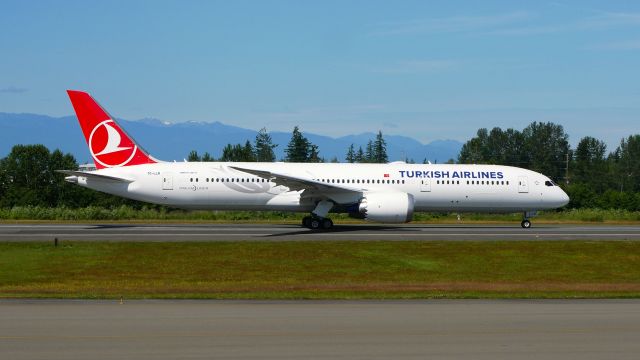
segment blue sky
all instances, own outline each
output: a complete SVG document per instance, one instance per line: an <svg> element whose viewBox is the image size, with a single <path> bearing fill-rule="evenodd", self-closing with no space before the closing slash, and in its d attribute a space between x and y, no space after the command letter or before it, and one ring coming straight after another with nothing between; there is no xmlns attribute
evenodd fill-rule
<svg viewBox="0 0 640 360"><path fill-rule="evenodd" d="M115 116L130 119L152 117L167 121L217 121L247 128L290 131L297 124L305 131L334 136L373 131L410 136L425 142L437 139L468 140L479 127L522 128L533 121L552 121L563 125L574 143L587 134L605 140L613 149L622 137L640 131L640 1L272 1L3 1L0 5L0 111L37 113L59 116L73 113L64 91L67 87L89 91Z"/></svg>

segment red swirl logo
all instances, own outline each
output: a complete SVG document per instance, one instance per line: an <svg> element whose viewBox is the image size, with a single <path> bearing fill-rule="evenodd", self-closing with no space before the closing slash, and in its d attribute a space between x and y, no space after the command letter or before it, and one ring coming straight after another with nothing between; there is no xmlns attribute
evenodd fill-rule
<svg viewBox="0 0 640 360"><path fill-rule="evenodd" d="M112 119L108 119L101 122L94 127L89 137L89 149L95 161L105 167L117 167L125 165L131 161L135 155L137 147L119 127L115 123Z"/></svg>

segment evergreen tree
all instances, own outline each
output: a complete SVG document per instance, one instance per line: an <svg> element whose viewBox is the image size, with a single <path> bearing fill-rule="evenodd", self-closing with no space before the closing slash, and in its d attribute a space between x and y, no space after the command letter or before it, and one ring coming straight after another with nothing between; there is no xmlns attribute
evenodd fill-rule
<svg viewBox="0 0 640 360"><path fill-rule="evenodd" d="M374 150L373 140L369 140L367 144L366 149L364 161L365 162L369 163L374 162L375 155Z"/></svg>
<svg viewBox="0 0 640 360"><path fill-rule="evenodd" d="M360 163L366 162L365 161L365 155L363 150L361 146L360 146L355 156L355 162Z"/></svg>
<svg viewBox="0 0 640 360"><path fill-rule="evenodd" d="M285 151L286 155L286 162L308 162L310 157L311 144L306 137L304 137L300 131L298 126L295 126L293 130L291 139Z"/></svg>
<svg viewBox="0 0 640 360"><path fill-rule="evenodd" d="M243 159L239 161L248 162L256 162L255 158L256 158L253 146L249 140L247 140L241 153L241 159Z"/></svg>
<svg viewBox="0 0 640 360"><path fill-rule="evenodd" d="M324 158L323 160L319 155L319 150L317 145L313 144L310 145L309 156L307 162L313 163L317 163L324 162Z"/></svg>
<svg viewBox="0 0 640 360"><path fill-rule="evenodd" d="M205 152L201 158L201 161L206 162L212 162L216 160L209 154L211 153Z"/></svg>
<svg viewBox="0 0 640 360"><path fill-rule="evenodd" d="M388 157L386 147L386 143L384 139L381 131L379 131L373 144L373 157L372 162L379 163L388 163Z"/></svg>
<svg viewBox="0 0 640 360"><path fill-rule="evenodd" d="M262 128L256 136L255 141L255 155L256 161L261 162L271 162L275 161L276 157L274 151L277 145L272 143L272 137L267 133L266 128Z"/></svg>
<svg viewBox="0 0 640 360"><path fill-rule="evenodd" d="M187 158L187 161L192 162L202 161L196 150L192 150L189 154Z"/></svg>
<svg viewBox="0 0 640 360"><path fill-rule="evenodd" d="M244 146L240 144L230 145L232 144L227 144L223 150L221 161L230 162L252 162L256 161L254 151L250 141L247 140Z"/></svg>
<svg viewBox="0 0 640 360"><path fill-rule="evenodd" d="M220 161L226 162L230 161L234 161L235 156L234 145L230 144L228 144L223 148L221 158L220 156Z"/></svg>
<svg viewBox="0 0 640 360"><path fill-rule="evenodd" d="M352 143L349 148L346 155L346 162L351 163L357 162L356 161L356 156L354 148L354 144Z"/></svg>

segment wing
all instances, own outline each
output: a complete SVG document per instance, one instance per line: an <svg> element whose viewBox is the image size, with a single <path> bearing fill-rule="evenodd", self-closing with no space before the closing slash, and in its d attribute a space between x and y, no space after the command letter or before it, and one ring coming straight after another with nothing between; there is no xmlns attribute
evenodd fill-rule
<svg viewBox="0 0 640 360"><path fill-rule="evenodd" d="M69 170L56 170L56 172L71 176L84 177L90 179L106 181L124 182L129 183L135 180L125 178L106 175L101 174L93 172L89 172Z"/></svg>
<svg viewBox="0 0 640 360"><path fill-rule="evenodd" d="M306 190L310 192L331 193L339 192L360 193L365 189L348 186L344 184L333 184L325 183L314 180L291 175L262 170L251 169L233 166L230 166L232 169L252 174L272 181L277 185L288 187L291 191L299 191Z"/></svg>

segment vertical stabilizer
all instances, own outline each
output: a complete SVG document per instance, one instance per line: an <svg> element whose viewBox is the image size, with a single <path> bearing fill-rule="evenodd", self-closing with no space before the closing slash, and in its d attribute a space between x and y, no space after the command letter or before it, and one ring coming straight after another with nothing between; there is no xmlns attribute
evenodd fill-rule
<svg viewBox="0 0 640 360"><path fill-rule="evenodd" d="M140 147L135 142L119 125L88 93L79 91L67 90L68 94L76 114L97 169L112 167L119 167L153 163L157 162Z"/></svg>

